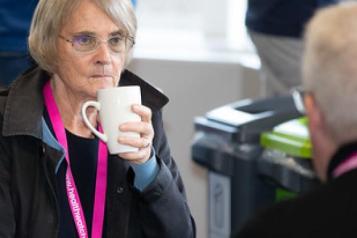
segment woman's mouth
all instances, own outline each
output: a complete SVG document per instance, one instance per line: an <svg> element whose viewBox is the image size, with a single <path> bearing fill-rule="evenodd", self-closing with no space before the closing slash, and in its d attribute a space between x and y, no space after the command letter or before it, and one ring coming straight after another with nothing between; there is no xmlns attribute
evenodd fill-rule
<svg viewBox="0 0 357 238"><path fill-rule="evenodd" d="M90 77L97 79L111 79L112 81L113 77L112 75L101 75L97 74L99 75L93 75Z"/></svg>

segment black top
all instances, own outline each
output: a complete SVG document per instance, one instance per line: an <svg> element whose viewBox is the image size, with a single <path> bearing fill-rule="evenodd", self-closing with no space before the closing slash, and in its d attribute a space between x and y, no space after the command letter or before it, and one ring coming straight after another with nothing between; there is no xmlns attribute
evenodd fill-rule
<svg viewBox="0 0 357 238"><path fill-rule="evenodd" d="M84 212L89 236L91 238L91 230L93 210L95 189L98 148L98 139L96 138L90 139L77 136L66 130L71 167L72 172L79 195ZM59 238L73 238L78 237L73 218L69 205L66 193L65 177L67 168L67 163L62 163L57 174L57 180L58 196L60 208L60 229Z"/></svg>
<svg viewBox="0 0 357 238"><path fill-rule="evenodd" d="M98 151L98 138L85 138L77 136L66 130L66 134L72 172L85 216L89 238L91 235L91 231L93 211L95 188L97 163ZM56 189L59 205L60 217L59 238L77 238L78 236L73 217L70 209L67 196L65 180L67 168L67 163L61 163L56 178L57 185ZM52 126L49 119L47 111L45 114L45 119L51 130L54 135Z"/></svg>
<svg viewBox="0 0 357 238"><path fill-rule="evenodd" d="M337 2L336 0L248 0L246 19L246 24L249 29L260 33L290 37L301 37L306 23L318 8Z"/></svg>

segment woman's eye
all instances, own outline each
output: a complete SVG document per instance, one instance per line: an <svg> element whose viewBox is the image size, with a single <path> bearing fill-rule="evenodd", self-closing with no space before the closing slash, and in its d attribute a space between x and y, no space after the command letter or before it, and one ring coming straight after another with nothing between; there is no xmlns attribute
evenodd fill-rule
<svg viewBox="0 0 357 238"><path fill-rule="evenodd" d="M74 43L81 45L90 45L95 44L96 40L95 41L95 37L84 35L78 35L80 36L75 36L74 39Z"/></svg>
<svg viewBox="0 0 357 238"><path fill-rule="evenodd" d="M113 46L119 45L123 42L122 41L123 38L119 36L114 37L110 38L109 43Z"/></svg>

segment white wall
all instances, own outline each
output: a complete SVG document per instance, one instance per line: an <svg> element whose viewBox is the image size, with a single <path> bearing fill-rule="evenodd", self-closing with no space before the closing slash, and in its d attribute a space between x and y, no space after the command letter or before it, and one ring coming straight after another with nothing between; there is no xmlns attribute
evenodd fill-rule
<svg viewBox="0 0 357 238"><path fill-rule="evenodd" d="M201 61L194 57L196 60L192 61L188 59L182 60L176 60L158 59L147 57L139 56L135 56L129 68L134 72L156 86L160 88L169 96L170 100L169 104L164 108L164 122L172 153L178 165L185 184L189 204L196 222L197 228L197 238L208 238L207 231L208 216L207 207L207 170L198 166L191 161L190 150L190 145L194 134L193 125L194 117L203 115L208 111L216 107L247 97L257 97L259 90L259 82L256 70L250 69L242 65L238 55L231 56L226 59L222 58L218 61L213 60Z"/></svg>

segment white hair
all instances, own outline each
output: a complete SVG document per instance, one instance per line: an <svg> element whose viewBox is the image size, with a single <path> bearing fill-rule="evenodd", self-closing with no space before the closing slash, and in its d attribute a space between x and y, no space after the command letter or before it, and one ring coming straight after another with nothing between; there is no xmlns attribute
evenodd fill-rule
<svg viewBox="0 0 357 238"><path fill-rule="evenodd" d="M55 71L56 65L57 53L56 44L60 30L79 5L82 0L39 0L38 4L33 17L30 30L29 41L29 50L31 55L39 65L42 68L52 73ZM130 0L90 0L98 6L103 11L108 15L115 24L123 29L127 35L131 37L135 40L137 28L137 20ZM127 66L131 58L132 50L131 45L126 49L125 66Z"/></svg>
<svg viewBox="0 0 357 238"><path fill-rule="evenodd" d="M353 139L357 138L357 37L357 4L352 2L328 7L319 11L309 22L305 36L305 51L303 61L303 85L305 89L313 94L319 107L323 113L327 126L337 143L345 143Z"/></svg>

